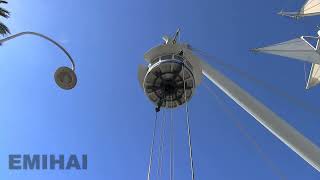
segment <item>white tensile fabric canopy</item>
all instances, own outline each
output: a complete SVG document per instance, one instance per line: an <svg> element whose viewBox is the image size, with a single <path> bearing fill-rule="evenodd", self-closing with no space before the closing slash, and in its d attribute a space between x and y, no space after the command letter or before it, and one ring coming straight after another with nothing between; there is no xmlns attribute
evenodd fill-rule
<svg viewBox="0 0 320 180"><path fill-rule="evenodd" d="M320 82L320 65L318 64L312 64L312 65L309 77L306 88L308 89L313 87L319 84Z"/></svg>
<svg viewBox="0 0 320 180"><path fill-rule="evenodd" d="M302 15L310 16L315 15L319 15L320 13L320 0L307 0L301 10L300 13Z"/></svg>
<svg viewBox="0 0 320 180"><path fill-rule="evenodd" d="M282 11L278 13L279 15L286 16L293 18L297 18L297 19L302 17L309 16L313 16L320 15L320 0L307 0L304 4L300 10L301 11L295 12L284 12Z"/></svg>
<svg viewBox="0 0 320 180"><path fill-rule="evenodd" d="M305 37L300 37L302 38L298 38L284 42L257 49L254 49L255 52L260 52L265 53L287 57L312 63L312 66L306 88L308 89L317 85L320 83L320 56L319 51L306 40ZM312 37L315 38L317 37Z"/></svg>

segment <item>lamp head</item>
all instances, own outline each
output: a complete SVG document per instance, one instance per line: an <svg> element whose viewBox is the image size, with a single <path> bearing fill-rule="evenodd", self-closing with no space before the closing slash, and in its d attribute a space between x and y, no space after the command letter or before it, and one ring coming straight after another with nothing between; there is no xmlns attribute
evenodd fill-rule
<svg viewBox="0 0 320 180"><path fill-rule="evenodd" d="M75 87L77 83L77 79L76 75L74 71L68 67L61 67L57 69L54 75L55 81L57 85L61 88L65 90L69 90L74 88Z"/></svg>

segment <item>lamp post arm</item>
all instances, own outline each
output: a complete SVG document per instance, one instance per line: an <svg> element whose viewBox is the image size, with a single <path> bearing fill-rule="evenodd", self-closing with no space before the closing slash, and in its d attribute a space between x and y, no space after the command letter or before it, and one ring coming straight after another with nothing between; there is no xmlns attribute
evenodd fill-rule
<svg viewBox="0 0 320 180"><path fill-rule="evenodd" d="M72 70L75 71L75 63L73 59L66 49L61 45L57 42L50 38L42 34L34 32L30 32L28 31L26 32L22 32L5 38L0 40L0 45L1 45L6 42L10 40L14 39L20 36L27 35L34 35L45 39L49 41L55 45L63 51L69 59L72 65Z"/></svg>
<svg viewBox="0 0 320 180"><path fill-rule="evenodd" d="M312 166L318 171L320 171L320 148L313 143L285 121L274 113L268 108L232 81L223 75L218 71L204 61L201 61L202 66L204 75L217 86L227 95L232 99L259 122L274 135Z"/></svg>

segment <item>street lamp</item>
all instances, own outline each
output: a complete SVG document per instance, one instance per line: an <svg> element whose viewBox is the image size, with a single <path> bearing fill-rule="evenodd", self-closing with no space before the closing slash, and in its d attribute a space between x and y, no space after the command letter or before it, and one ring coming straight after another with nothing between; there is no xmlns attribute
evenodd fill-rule
<svg viewBox="0 0 320 180"><path fill-rule="evenodd" d="M39 33L33 32L22 32L17 34L16 34L0 40L0 45L4 44L3 43L13 39L20 36L27 35L34 35L45 39L49 41L55 45L63 51L66 55L70 61L72 66L71 68L64 66L61 67L57 69L54 75L55 81L57 85L61 88L65 90L69 90L75 87L77 83L77 77L75 73L75 64L73 59L66 49L62 46L52 39L46 36Z"/></svg>

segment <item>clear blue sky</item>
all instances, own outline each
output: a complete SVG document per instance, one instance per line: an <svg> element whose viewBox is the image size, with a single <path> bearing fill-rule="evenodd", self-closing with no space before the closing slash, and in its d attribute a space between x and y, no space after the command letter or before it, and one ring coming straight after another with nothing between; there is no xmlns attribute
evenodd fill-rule
<svg viewBox="0 0 320 180"><path fill-rule="evenodd" d="M144 63L143 54L150 48L160 43L162 34L173 33L179 26L182 31L181 38L194 46L218 57L231 64L313 106L317 109L320 105L319 100L320 86L309 91L305 90L303 63L275 56L251 54L248 49L291 39L304 35L315 35L320 17L311 17L298 22L275 15L283 8L298 9L304 0L291 1L287 0L237 0L227 1L205 0L174 0L152 1L108 0L78 1L64 0L46 1L40 0L18 1L12 0L7 7L12 11L12 18L6 21L13 33L28 30L44 33L62 43L71 53L77 62L78 87L71 91L60 90L54 83L53 73L60 65L69 65L66 57L56 48L49 43L36 37L23 37L12 41L0 47L0 125L0 180L54 180L58 179L65 180L136 180L146 179L148 159L154 116L154 108L145 96L137 81L137 66ZM201 180L219 179L224 180L279 179L257 151L222 110L215 100L201 84L190 103L196 179ZM289 180L308 180L319 179L320 175L310 166L272 135L245 112L212 85L210 85L225 101L248 131L262 147L264 152ZM223 72L263 102L314 142L320 146L320 127L319 114L309 112L221 67L216 67ZM89 154L88 171L9 171L7 163L9 154L22 154ZM183 108L174 112L176 129L176 179L191 179L189 170L186 129ZM214 65L213 61L206 59L210 64Z"/></svg>

